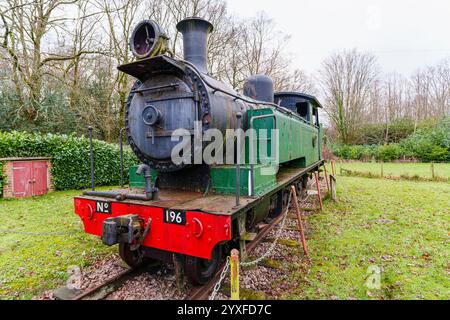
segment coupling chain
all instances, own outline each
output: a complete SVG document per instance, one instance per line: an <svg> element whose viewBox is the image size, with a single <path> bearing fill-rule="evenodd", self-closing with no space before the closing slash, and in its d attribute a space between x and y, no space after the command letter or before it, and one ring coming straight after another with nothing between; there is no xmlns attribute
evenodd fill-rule
<svg viewBox="0 0 450 320"><path fill-rule="evenodd" d="M246 262L240 262L240 266L251 266L257 264L266 258L271 254L280 238L285 225L290 207L291 207L292 194L290 191L289 195L287 207L284 213L283 212L284 217L283 217L276 234L274 240L269 248L263 255L256 259L252 261ZM223 281L226 277L229 269L230 263L230 258L228 255L224 268L223 268L219 279L215 285L211 294L209 297L209 300L214 300L220 288Z"/></svg>
<svg viewBox="0 0 450 320"><path fill-rule="evenodd" d="M284 213L283 214L284 216L278 229L274 240L271 244L268 250L265 251L263 255L256 259L252 261L248 261L248 262L244 261L239 264L242 266L252 266L257 264L269 256L275 248L278 241L281 236L288 214L291 204L291 197L292 193L290 191L287 207Z"/></svg>
<svg viewBox="0 0 450 320"><path fill-rule="evenodd" d="M226 278L230 264L230 257L228 256L226 260L226 263L220 275L220 277L216 284L215 284L212 292L210 296L209 295L209 300L215 300L215 298L218 292L219 291L223 280Z"/></svg>

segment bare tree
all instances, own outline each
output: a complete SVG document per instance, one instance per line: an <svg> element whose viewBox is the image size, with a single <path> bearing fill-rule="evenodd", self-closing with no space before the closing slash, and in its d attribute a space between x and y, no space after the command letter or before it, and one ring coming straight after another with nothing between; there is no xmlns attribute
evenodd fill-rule
<svg viewBox="0 0 450 320"><path fill-rule="evenodd" d="M450 105L450 59L442 61L435 66L429 67L427 69L427 73L429 74L430 86L429 85L430 92L430 96L432 103L433 109L432 113L439 117L444 116L449 113Z"/></svg>
<svg viewBox="0 0 450 320"><path fill-rule="evenodd" d="M285 44L289 37L277 31L274 23L266 14L258 13L253 19L241 20L231 15L224 0L39 0L5 0L0 3L0 65L8 70L2 70L2 93L14 92L9 101L2 100L3 105L13 102L15 106L8 109L15 112L18 119L39 128L39 122L48 118L48 103L55 103L54 110L59 107L61 118L70 113L82 124L76 130L89 124L95 126L99 137L108 140L114 140L123 124L125 103L129 90L134 79L117 71L117 65L132 62L134 58L129 52L128 41L135 23L144 17L154 19L164 27L171 39L171 48L176 57L181 57L182 49L180 36L175 27L177 22L189 16L200 16L212 22L215 28L208 41L208 63L211 75L239 90L250 75L260 73L267 74L273 78L276 90L314 92L312 79L299 69L292 68ZM61 97L57 102L47 98L56 93ZM68 123L67 131L72 130Z"/></svg>
<svg viewBox="0 0 450 320"><path fill-rule="evenodd" d="M370 93L378 73L377 71L376 58L369 54L360 53L355 50L334 54L325 60L322 65L322 70L320 71L321 83L324 93L326 111L332 123L338 132L342 142L347 143L352 142L364 116L364 109L370 98Z"/></svg>
<svg viewBox="0 0 450 320"><path fill-rule="evenodd" d="M18 113L25 115L25 120L31 123L37 118L42 100L42 89L45 76L56 76L53 70L55 65L59 62L71 60L91 52L84 49L73 52L62 53L50 52L45 44L46 37L51 31L55 36L64 31L64 22L70 19L63 16L61 10L74 4L78 0L6 0L0 6L0 15L1 27L0 46L2 50L2 58L8 60L11 66L12 78L19 102Z"/></svg>
<svg viewBox="0 0 450 320"><path fill-rule="evenodd" d="M299 69L295 69L291 73L289 66L283 71L285 72L280 72L280 76L275 78L275 89L278 91L289 91L307 93L313 95L317 93L317 89L315 85L312 77L308 75L303 71Z"/></svg>
<svg viewBox="0 0 450 320"><path fill-rule="evenodd" d="M392 121L399 119L404 117L404 107L406 104L405 98L406 98L407 83L405 78L398 74L394 73L386 76L384 83L384 109L381 115L385 117L381 121L385 123L386 128L385 133L385 143L388 143L389 133L389 128Z"/></svg>

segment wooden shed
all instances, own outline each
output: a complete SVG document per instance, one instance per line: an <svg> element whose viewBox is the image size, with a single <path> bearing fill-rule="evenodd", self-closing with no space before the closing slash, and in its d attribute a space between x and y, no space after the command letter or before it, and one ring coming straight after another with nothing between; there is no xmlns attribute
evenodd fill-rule
<svg viewBox="0 0 450 320"><path fill-rule="evenodd" d="M51 177L51 162L49 157L34 157L32 158L1 158L4 181L3 182L3 198L24 197L36 196L45 194L53 189Z"/></svg>

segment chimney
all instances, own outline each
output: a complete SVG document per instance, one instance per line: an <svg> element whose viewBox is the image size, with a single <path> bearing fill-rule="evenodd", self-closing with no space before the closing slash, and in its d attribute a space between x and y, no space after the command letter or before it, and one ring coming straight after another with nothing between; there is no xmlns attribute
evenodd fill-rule
<svg viewBox="0 0 450 320"><path fill-rule="evenodd" d="M201 73L207 74L207 36L213 29L213 25L206 20L198 17L189 17L180 21L176 26L178 31L182 33L183 39L183 43L184 59L194 64Z"/></svg>

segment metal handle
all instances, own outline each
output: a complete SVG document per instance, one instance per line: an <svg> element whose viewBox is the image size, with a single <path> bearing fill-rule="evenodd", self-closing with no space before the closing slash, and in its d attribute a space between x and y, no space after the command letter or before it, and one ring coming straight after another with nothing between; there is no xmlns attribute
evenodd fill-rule
<svg viewBox="0 0 450 320"><path fill-rule="evenodd" d="M124 184L123 181L124 170L123 165L123 130L126 128L121 128L120 131L120 184L123 189Z"/></svg>
<svg viewBox="0 0 450 320"><path fill-rule="evenodd" d="M242 141L241 140L241 136L240 134L242 113L238 112L236 115L237 121L237 130L239 130L238 137L237 135L236 143L237 147L236 148L237 152L236 165L236 179L235 177L236 183L236 206L237 208L240 204L240 170L241 154L241 150L240 146Z"/></svg>
<svg viewBox="0 0 450 320"><path fill-rule="evenodd" d="M200 238L203 233L203 226L200 220L196 218L193 218L194 226L198 226L198 230L199 229L196 233L196 227L194 227L194 233L193 233L196 238Z"/></svg>

